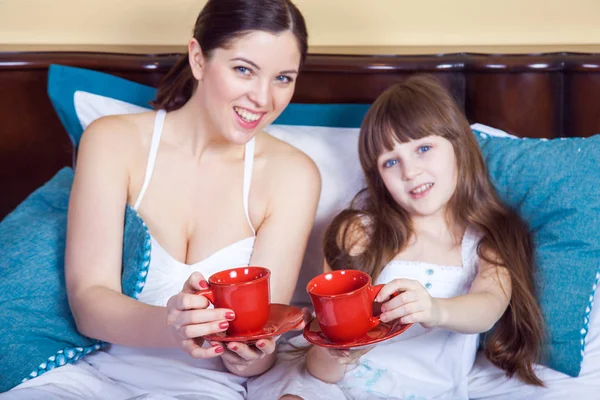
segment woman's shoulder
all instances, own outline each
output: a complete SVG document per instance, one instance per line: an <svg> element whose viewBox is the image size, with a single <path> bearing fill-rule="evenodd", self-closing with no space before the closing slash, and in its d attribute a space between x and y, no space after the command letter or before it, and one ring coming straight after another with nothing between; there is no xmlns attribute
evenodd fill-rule
<svg viewBox="0 0 600 400"><path fill-rule="evenodd" d="M263 132L257 135L257 147L260 156L266 164L269 171L283 178L306 179L320 186L321 179L319 169L313 160L304 152L286 142L272 136L267 133Z"/></svg>
<svg viewBox="0 0 600 400"><path fill-rule="evenodd" d="M95 141L104 141L122 144L140 139L152 133L156 111L150 111L141 113L104 116L93 121L85 130L82 137L82 140L90 138Z"/></svg>
<svg viewBox="0 0 600 400"><path fill-rule="evenodd" d="M109 159L112 166L120 166L128 170L139 162L143 162L143 158L147 156L152 134L155 112L145 112L140 114L104 116L94 121L85 129L77 150L77 165L83 163L104 168Z"/></svg>

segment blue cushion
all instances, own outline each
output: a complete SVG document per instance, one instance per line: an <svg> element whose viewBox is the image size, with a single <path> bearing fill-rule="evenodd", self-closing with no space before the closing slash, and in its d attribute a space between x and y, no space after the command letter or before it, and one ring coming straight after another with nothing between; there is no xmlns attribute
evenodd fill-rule
<svg viewBox="0 0 600 400"><path fill-rule="evenodd" d="M101 348L105 343L83 336L77 330L68 303L64 278L64 258L68 201L73 177L73 169L63 168L52 179L33 193L0 223L0 284L2 288L0 294L0 392L6 391L26 380L63 365L77 361L83 356ZM126 211L123 260L123 293L136 298L143 287L150 257L150 237L145 226L135 211L128 207Z"/></svg>
<svg viewBox="0 0 600 400"><path fill-rule="evenodd" d="M543 313L546 320L549 339L545 349L549 357L545 363L552 368L572 376L577 376L580 371L592 303L600 271L600 136L549 140L531 139L516 139L496 137L474 130L490 172L491 178L502 200L517 211L528 223L534 235L536 261L539 266L535 284Z"/></svg>
<svg viewBox="0 0 600 400"><path fill-rule="evenodd" d="M91 70L59 65L50 65L48 83L48 94L55 109L75 146L79 143L83 129L75 108L75 93L79 91L98 95L118 100L141 107L150 108L150 103L154 98L156 92L155 88L137 83L105 73ZM311 104L291 103L273 123L281 125L300 125L350 128L359 126L369 106L368 104Z"/></svg>

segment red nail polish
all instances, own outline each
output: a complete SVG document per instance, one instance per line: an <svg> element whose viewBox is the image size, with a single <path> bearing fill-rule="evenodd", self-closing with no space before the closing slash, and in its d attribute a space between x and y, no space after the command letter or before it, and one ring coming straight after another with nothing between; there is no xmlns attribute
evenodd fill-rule
<svg viewBox="0 0 600 400"><path fill-rule="evenodd" d="M228 320L234 320L235 318L235 314L232 312L228 312L225 314L225 318Z"/></svg>
<svg viewBox="0 0 600 400"><path fill-rule="evenodd" d="M237 346L233 346L232 349L233 351L237 351L238 347Z"/></svg>
<svg viewBox="0 0 600 400"><path fill-rule="evenodd" d="M227 329L229 325L230 324L226 321L219 323L219 328L223 329Z"/></svg>
<svg viewBox="0 0 600 400"><path fill-rule="evenodd" d="M258 344L258 347L262 348L266 345L264 344L266 343L262 342Z"/></svg>
<svg viewBox="0 0 600 400"><path fill-rule="evenodd" d="M206 280L201 280L199 283L200 288L203 289L208 289L209 287L209 286Z"/></svg>
<svg viewBox="0 0 600 400"><path fill-rule="evenodd" d="M222 353L224 352L224 348L219 346L220 347L216 347L215 349L215 353Z"/></svg>

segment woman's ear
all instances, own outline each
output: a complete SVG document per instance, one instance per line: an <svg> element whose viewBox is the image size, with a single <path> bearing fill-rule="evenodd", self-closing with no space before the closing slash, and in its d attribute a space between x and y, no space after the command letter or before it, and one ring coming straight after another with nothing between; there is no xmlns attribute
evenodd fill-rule
<svg viewBox="0 0 600 400"><path fill-rule="evenodd" d="M202 51L198 42L196 39L191 39L188 44L188 53L189 61L192 73L196 80L201 81L203 77L204 57Z"/></svg>

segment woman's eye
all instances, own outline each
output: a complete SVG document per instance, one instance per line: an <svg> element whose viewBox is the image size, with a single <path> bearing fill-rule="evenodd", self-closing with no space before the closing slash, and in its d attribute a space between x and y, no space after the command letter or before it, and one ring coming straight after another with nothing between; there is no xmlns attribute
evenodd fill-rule
<svg viewBox="0 0 600 400"><path fill-rule="evenodd" d="M423 145L425 146L420 146L418 149L418 151L419 153L423 153L428 152L431 148L431 146L427 145Z"/></svg>
<svg viewBox="0 0 600 400"><path fill-rule="evenodd" d="M392 159L385 162L384 165L385 168L389 168L397 164L397 160L393 159Z"/></svg>
<svg viewBox="0 0 600 400"><path fill-rule="evenodd" d="M244 75L250 75L252 71L248 68L243 66L238 66L234 68L236 71Z"/></svg>
<svg viewBox="0 0 600 400"><path fill-rule="evenodd" d="M289 83L293 82L293 79L291 77L283 75L281 75L277 77L276 80L282 83Z"/></svg>

